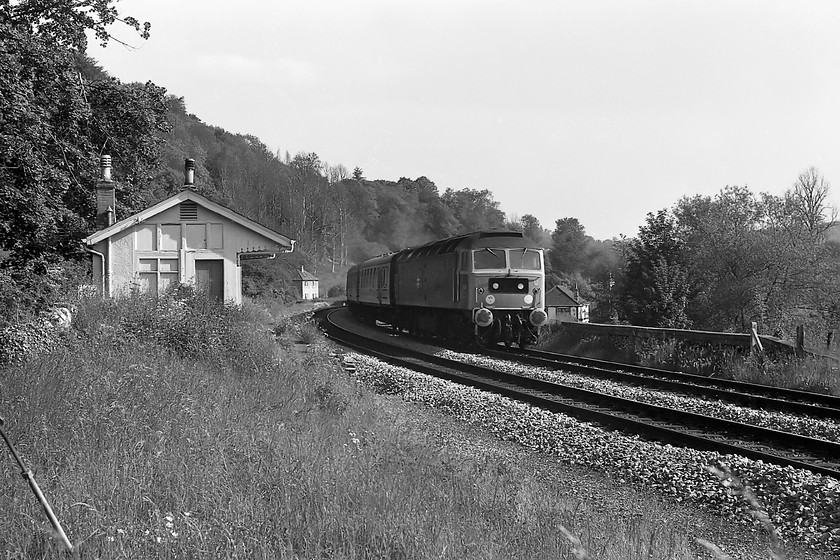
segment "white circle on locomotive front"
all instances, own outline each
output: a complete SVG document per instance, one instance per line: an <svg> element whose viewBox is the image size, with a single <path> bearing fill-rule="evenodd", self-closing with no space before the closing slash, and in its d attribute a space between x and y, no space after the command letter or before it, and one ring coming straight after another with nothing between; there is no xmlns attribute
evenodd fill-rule
<svg viewBox="0 0 840 560"><path fill-rule="evenodd" d="M489 305L491 305L495 303L496 299L494 295L492 294L488 294L485 299L485 302Z"/></svg>
<svg viewBox="0 0 840 560"><path fill-rule="evenodd" d="M533 301L533 296L530 294L528 294L524 296L524 303L530 305Z"/></svg>

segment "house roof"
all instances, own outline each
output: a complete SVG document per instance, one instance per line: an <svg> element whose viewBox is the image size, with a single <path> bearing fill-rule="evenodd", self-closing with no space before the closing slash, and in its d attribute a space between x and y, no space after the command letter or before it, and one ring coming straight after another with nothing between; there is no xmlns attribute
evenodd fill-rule
<svg viewBox="0 0 840 560"><path fill-rule="evenodd" d="M579 307L583 305L577 300L569 289L562 286L555 286L547 291L546 294L545 302L546 307Z"/></svg>
<svg viewBox="0 0 840 560"><path fill-rule="evenodd" d="M317 277L307 271L302 267L297 272L299 278L296 278L296 280L307 281L317 281L318 279Z"/></svg>
<svg viewBox="0 0 840 560"><path fill-rule="evenodd" d="M186 189L179 193L160 202L148 208L95 233L83 239L84 244L93 245L146 220L176 205L188 200L193 201L197 204L222 216L269 239L289 251L293 250L295 241L264 226L222 205L215 203L194 191Z"/></svg>

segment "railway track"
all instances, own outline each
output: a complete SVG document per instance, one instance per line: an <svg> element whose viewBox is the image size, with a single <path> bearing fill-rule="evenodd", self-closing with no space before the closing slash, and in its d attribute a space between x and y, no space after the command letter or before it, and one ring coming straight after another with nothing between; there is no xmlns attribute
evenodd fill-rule
<svg viewBox="0 0 840 560"><path fill-rule="evenodd" d="M607 379L655 389L674 391L694 396L701 396L750 407L820 418L840 420L840 397L730 380L711 378L692 374L618 363L533 350L520 351L485 349L481 353L494 358L510 360L549 369L558 369L603 379Z"/></svg>
<svg viewBox="0 0 840 560"><path fill-rule="evenodd" d="M840 444L828 441L636 401L614 396L452 360L395 345L385 337L368 337L352 331L357 327L342 309L330 309L320 314L326 333L336 341L392 364L499 394L549 410L559 412L612 429L625 431L663 442L726 454L735 454L784 466L806 469L819 474L840 478ZM597 368L595 375L605 375L606 368ZM567 368L554 361L554 368ZM504 359L511 359L511 355L503 352ZM528 360L539 358L531 355ZM578 368L587 368L579 363Z"/></svg>

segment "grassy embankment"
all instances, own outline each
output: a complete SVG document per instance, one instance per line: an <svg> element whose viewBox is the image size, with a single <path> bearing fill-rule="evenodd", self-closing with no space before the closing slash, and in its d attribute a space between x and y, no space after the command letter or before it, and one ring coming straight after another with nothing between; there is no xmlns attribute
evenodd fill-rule
<svg viewBox="0 0 840 560"><path fill-rule="evenodd" d="M582 546L599 559L694 558L698 547L684 536L684 528L661 524L660 503L654 497L632 505L636 515L628 518L594 509L536 478L518 463L462 445L428 426L420 426L353 382L320 342L312 324L280 320L253 306L238 309L219 306L189 295L157 301L141 298L113 302L89 301L81 304L72 329L54 349L16 365L0 366L0 414L81 557L338 558L580 558L564 529L582 537ZM33 497L6 453L0 472L0 552L9 559L59 556L60 548ZM293 350L299 340L316 342L303 351Z"/></svg>
<svg viewBox="0 0 840 560"><path fill-rule="evenodd" d="M799 358L792 356L773 356L763 359L728 348L717 346L651 339L630 339L619 337L589 336L583 337L565 332L561 329L553 328L541 341L539 349L575 355L706 375L722 378L840 396L840 356L835 360L817 357Z"/></svg>

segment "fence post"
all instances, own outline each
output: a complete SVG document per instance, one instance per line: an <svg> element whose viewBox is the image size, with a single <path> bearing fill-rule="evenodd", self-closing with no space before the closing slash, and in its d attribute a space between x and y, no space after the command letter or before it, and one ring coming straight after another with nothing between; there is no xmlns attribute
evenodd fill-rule
<svg viewBox="0 0 840 560"><path fill-rule="evenodd" d="M826 341L826 350L830 352L833 349L834 335L835 334L833 330L829 330L827 334Z"/></svg>
<svg viewBox="0 0 840 560"><path fill-rule="evenodd" d="M750 351L752 353L757 352L763 356L764 351L763 346L759 338L757 331L757 323L752 321L751 326Z"/></svg>
<svg viewBox="0 0 840 560"><path fill-rule="evenodd" d="M805 334L804 325L798 325L796 331L796 348L797 352L801 352L804 350Z"/></svg>

